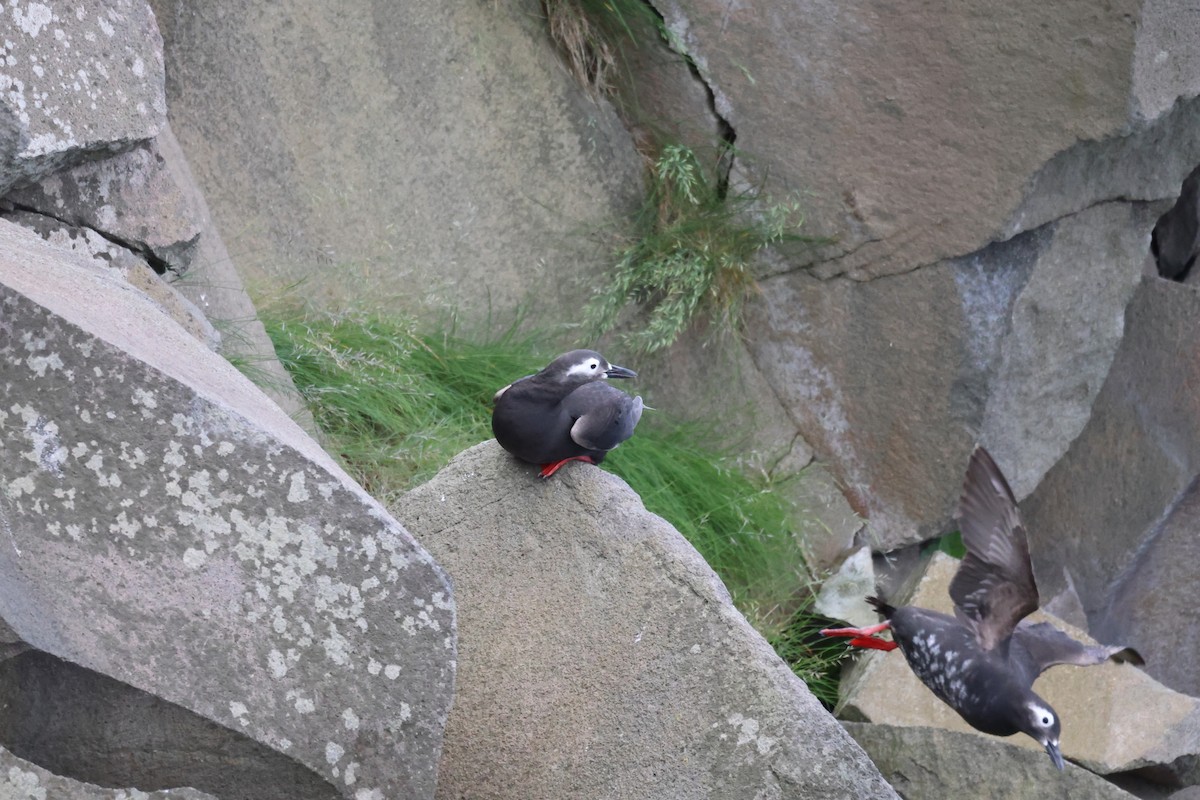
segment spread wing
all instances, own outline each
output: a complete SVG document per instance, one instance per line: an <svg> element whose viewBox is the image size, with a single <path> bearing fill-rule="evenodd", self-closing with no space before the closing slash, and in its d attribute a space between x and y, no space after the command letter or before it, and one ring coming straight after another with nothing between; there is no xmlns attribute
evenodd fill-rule
<svg viewBox="0 0 1200 800"><path fill-rule="evenodd" d="M1130 647L1103 645L1089 645L1078 641L1048 623L1026 623L1016 626L1010 646L1009 659L1026 676L1030 685L1041 672L1054 665L1067 664L1082 666L1096 665L1108 660L1139 665L1145 664L1140 654Z"/></svg>
<svg viewBox="0 0 1200 800"><path fill-rule="evenodd" d="M981 647L990 651L1005 642L1021 619L1038 608L1039 600L1030 560L1026 535L1014 497L1002 473L985 449L977 446L970 459L958 514L966 555L949 587L958 618L973 629Z"/></svg>
<svg viewBox="0 0 1200 800"><path fill-rule="evenodd" d="M568 414L575 420L570 433L572 439L581 446L591 450L608 451L631 437L640 418L644 406L641 397L633 397L603 382L597 381L586 384L573 392L564 400L563 405Z"/></svg>

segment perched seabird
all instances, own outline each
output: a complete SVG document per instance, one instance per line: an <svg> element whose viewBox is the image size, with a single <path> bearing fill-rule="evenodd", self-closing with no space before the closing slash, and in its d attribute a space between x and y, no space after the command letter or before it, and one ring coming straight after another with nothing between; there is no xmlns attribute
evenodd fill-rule
<svg viewBox="0 0 1200 800"><path fill-rule="evenodd" d="M608 362L599 353L589 350L574 350L558 357L537 374L523 377L495 393L492 431L501 446L519 459L542 466L541 477L548 478L567 461L578 460L598 465L609 452L631 436L644 408L642 397L633 397L611 386L608 378L637 378L635 371Z"/></svg>
<svg viewBox="0 0 1200 800"><path fill-rule="evenodd" d="M910 606L895 607L875 597L866 598L885 619L882 624L860 628L826 629L822 635L853 637L850 645L887 651L899 647L916 676L973 727L985 733L1006 737L1022 731L1039 742L1059 769L1064 768L1060 747L1061 720L1050 705L1030 688L1045 669L1058 664L1095 665L1110 659L1142 665L1143 660L1133 648L1082 644L1047 623L1031 623L1023 619L1040 606L1025 533L1014 496L998 466L982 447L976 447L969 464L958 514L966 554L948 589L955 606L955 616ZM887 628L893 633L891 642L874 636Z"/></svg>

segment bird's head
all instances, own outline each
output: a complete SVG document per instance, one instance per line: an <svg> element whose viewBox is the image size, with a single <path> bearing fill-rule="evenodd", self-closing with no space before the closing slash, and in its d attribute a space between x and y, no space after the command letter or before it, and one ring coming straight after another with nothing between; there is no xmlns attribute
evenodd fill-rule
<svg viewBox="0 0 1200 800"><path fill-rule="evenodd" d="M637 378L637 373L632 370L610 363L599 353L589 350L575 350L559 356L542 371L542 375L568 385L580 385L593 381L614 378Z"/></svg>
<svg viewBox="0 0 1200 800"><path fill-rule="evenodd" d="M1065 767L1059 744L1061 732L1061 724L1058 716L1049 704L1031 692L1030 697L1022 707L1022 717L1019 728L1042 745L1056 767L1061 770Z"/></svg>

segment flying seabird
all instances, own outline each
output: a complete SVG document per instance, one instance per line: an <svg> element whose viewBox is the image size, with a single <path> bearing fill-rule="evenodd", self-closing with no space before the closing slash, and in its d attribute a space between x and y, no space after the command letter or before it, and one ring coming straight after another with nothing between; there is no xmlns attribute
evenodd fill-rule
<svg viewBox="0 0 1200 800"><path fill-rule="evenodd" d="M1094 665L1109 660L1143 665L1142 657L1130 647L1082 644L1047 623L1031 623L1024 618L1039 607L1039 597L1032 570L1026 534L1014 496L999 468L984 448L978 446L971 455L958 514L966 554L948 589L956 610L954 616L911 606L895 607L874 596L866 598L886 620L876 626L822 630L823 635L852 637L851 646L887 650L899 647L916 676L975 729L1002 737L1022 732L1039 741L1057 768L1064 768L1060 747L1061 720L1050 704L1031 690L1036 677L1055 664ZM874 636L890 628L892 641Z"/></svg>

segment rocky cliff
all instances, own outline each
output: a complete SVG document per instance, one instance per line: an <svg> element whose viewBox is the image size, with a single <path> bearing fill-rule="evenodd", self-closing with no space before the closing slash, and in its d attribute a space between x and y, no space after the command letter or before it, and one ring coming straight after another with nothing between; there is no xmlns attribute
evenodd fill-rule
<svg viewBox="0 0 1200 800"><path fill-rule="evenodd" d="M988 445L1023 501L1043 605L1096 637L1138 645L1153 677L1186 696L1200 693L1189 590L1195 582L1196 356L1200 53L1197 15L1171 2L939 3L915 9L853 3L652 1L650 35L629 41L613 98L577 86L545 30L543 2L362 5L354 12L307 0L268 5L106 0L88 5L10 2L0 23L0 535L0 690L19 713L0 724L9 784L28 794L62 779L77 793L192 786L215 796L431 796L440 758L444 793L573 792L564 775L600 794L653 784L668 796L753 788L767 796L888 796L878 776L743 626L702 564L616 485L566 480L534 495L514 483L492 505L542 520L546 535L459 551L450 532L479 511L465 501L443 522L428 487L412 494L414 537L358 488L300 428L315 432L272 354L241 279L265 293L299 282L315 302L396 307L432 320L450 310L480 329L516 314L574 336L581 307L610 261L610 238L641 200L644 157L662 136L734 146L718 167L730 187L761 185L768 198L800 197L820 247L776 249L760 261L741 336L720 353L693 331L655 365L650 401L669 415L716 418L745 439L753 467L793 472L815 457L829 475L805 500L826 507L830 536L807 546L814 565L829 570L854 549L845 579L867 588L919 563L918 545L948 531L966 457L975 441ZM535 581L508 568L503 553L553 580L539 597L555 611L517 648L526 606L495 603ZM678 631L647 607L593 605L581 642L568 635L587 603L640 588L684 619ZM491 474L485 494L509 480L496 453L472 451L432 485ZM645 650L612 625L629 614L661 633L650 670L629 672ZM597 496L618 498L639 534L598 526ZM213 351L268 369L267 400ZM456 609L463 613L463 682L453 714ZM1184 751L1157 776L1194 783ZM586 743L623 760L624 773L599 766ZM115 713L115 729L59 702ZM656 704L692 715L650 719L639 710ZM475 670L504 676L502 697ZM457 601L444 570L464 570ZM567 534L584 525L587 553Z"/></svg>

